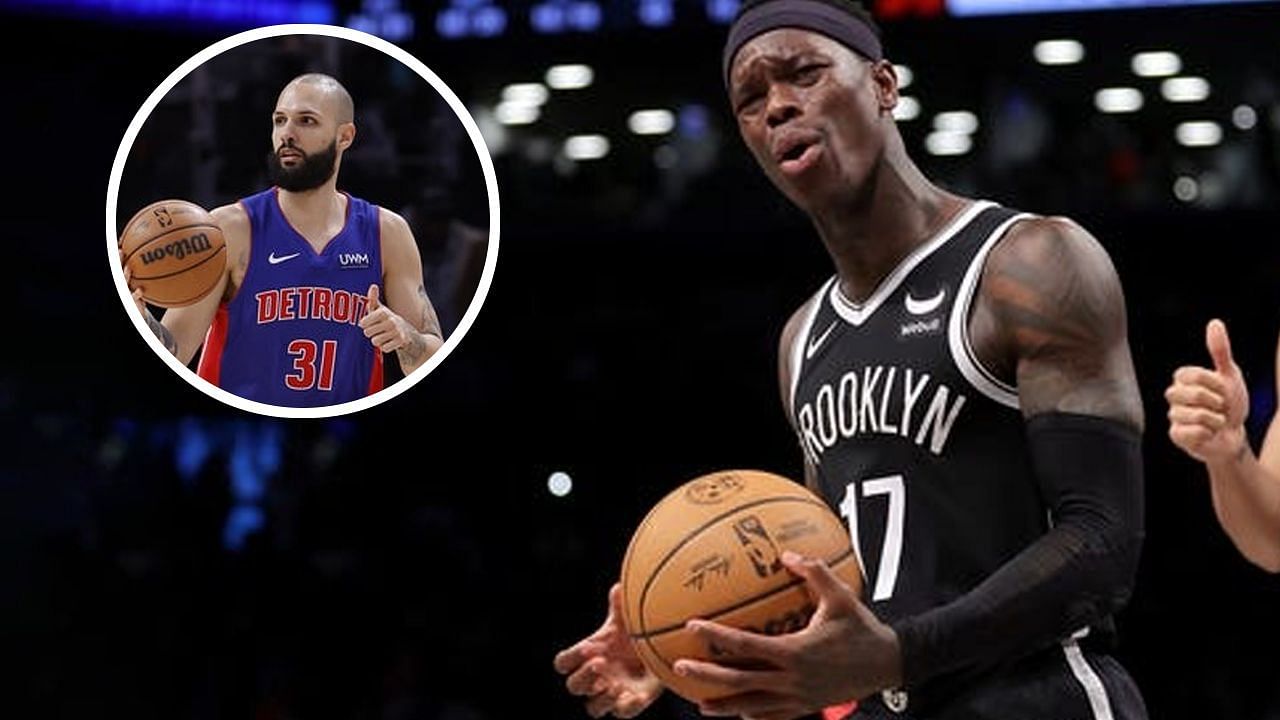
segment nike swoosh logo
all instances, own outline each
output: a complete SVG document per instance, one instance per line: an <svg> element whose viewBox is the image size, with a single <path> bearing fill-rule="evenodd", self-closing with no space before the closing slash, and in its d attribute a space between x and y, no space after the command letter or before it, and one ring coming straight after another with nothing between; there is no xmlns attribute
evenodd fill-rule
<svg viewBox="0 0 1280 720"><path fill-rule="evenodd" d="M811 339L807 345L805 356L805 360L810 360L816 352L825 341L837 325L837 321L833 321L822 334L815 338Z"/></svg>
<svg viewBox="0 0 1280 720"><path fill-rule="evenodd" d="M926 315L937 310L944 300L946 295L946 289L942 288L935 296L922 300L918 300L912 297L909 291L906 295L905 305L908 312L913 315Z"/></svg>
<svg viewBox="0 0 1280 720"><path fill-rule="evenodd" d="M298 252L288 255L276 257L273 251L269 256L268 260L270 264L278 264L294 258L300 255L302 253Z"/></svg>

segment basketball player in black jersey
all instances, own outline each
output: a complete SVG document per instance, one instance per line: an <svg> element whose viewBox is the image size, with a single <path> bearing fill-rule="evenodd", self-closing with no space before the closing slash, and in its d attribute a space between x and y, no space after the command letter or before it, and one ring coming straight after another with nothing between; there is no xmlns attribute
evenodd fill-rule
<svg viewBox="0 0 1280 720"><path fill-rule="evenodd" d="M1255 456L1243 426L1249 410L1249 398L1242 371L1233 359L1226 325L1215 319L1206 327L1206 345L1212 360L1213 368L1186 366L1178 369L1165 395L1169 405L1170 439L1189 455L1205 464L1210 480L1213 503L1218 520L1239 551L1251 562L1272 573L1280 573L1280 415L1273 417L1259 453ZM1276 353L1277 384L1280 388L1280 349L1278 345Z"/></svg>
<svg viewBox="0 0 1280 720"><path fill-rule="evenodd" d="M809 215L834 264L835 274L792 316L781 336L779 378L783 402L804 452L807 484L845 518L864 568L867 594L859 598L819 561L787 555L785 565L806 582L817 603L813 619L803 631L769 638L698 620L689 625L717 650L717 663L676 660L675 672L724 686L726 697L700 706L705 715L784 720L818 712L840 718L836 705L857 698L856 718L1063 720L1146 718L1143 700L1126 672L1108 653L1112 615L1127 602L1143 535L1140 440L1143 413L1127 341L1126 312L1120 283L1105 251L1085 230L1067 219L1033 216L950 193L928 181L908 156L891 114L899 98L894 66L882 57L878 33L866 10L844 0L748 0L731 27L723 62L729 98L745 143L775 187ZM605 625L556 657L555 665L592 715L634 716L655 699L661 688L631 652L613 589Z"/></svg>

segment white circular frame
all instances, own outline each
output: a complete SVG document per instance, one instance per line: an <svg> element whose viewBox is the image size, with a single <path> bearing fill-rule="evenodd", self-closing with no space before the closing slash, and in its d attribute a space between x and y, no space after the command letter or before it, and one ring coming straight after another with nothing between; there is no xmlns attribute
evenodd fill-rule
<svg viewBox="0 0 1280 720"><path fill-rule="evenodd" d="M202 50L171 73L146 100L126 130L112 166L106 198L106 235L109 264L121 300L138 331L156 354L193 387L222 402L244 411L280 418L320 418L344 415L378 405L399 395L420 381L451 354L471 327L488 293L495 270L499 243L500 213L498 189L492 159L475 122L453 91L433 72L407 51L378 37L348 28L319 24L286 24L258 28L228 37ZM118 195L125 162L142 126L167 93L193 70L223 52L247 43L273 37L304 34L329 36L360 43L389 55L414 71L425 80L443 97L462 123L473 143L481 165L487 190L489 210L489 239L486 259L476 292L454 331L439 350L424 364L402 379L369 396L336 405L296 408L272 405L246 399L213 385L184 365L164 347L137 311L120 265L116 230Z"/></svg>

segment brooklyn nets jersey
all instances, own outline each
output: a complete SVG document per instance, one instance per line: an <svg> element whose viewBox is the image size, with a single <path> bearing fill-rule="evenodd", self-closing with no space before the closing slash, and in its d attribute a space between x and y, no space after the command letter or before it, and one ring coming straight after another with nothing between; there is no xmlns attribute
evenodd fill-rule
<svg viewBox="0 0 1280 720"><path fill-rule="evenodd" d="M862 304L843 296L836 278L829 279L809 306L791 353L792 384L790 410L805 456L815 469L821 493L846 521L865 574L865 601L886 623L946 604L969 591L1049 530L1050 519L1031 468L1016 389L990 374L976 358L968 334L968 318L987 254L1013 223L1027 217L988 202L976 202L962 212L949 226L906 257ZM1070 718L1061 700L1045 700ZM1068 666L1061 647L1055 649L1064 673ZM1085 697L1077 683L1074 694Z"/></svg>

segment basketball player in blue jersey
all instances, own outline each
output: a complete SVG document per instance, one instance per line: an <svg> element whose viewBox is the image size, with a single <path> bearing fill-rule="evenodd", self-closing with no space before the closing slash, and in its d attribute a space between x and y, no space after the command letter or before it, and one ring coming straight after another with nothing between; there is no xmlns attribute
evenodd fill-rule
<svg viewBox="0 0 1280 720"><path fill-rule="evenodd" d="M208 296L194 305L168 310L160 321L149 315L141 299L143 287L130 287L151 328L177 358L187 364L203 345L198 371L204 379L245 399L286 407L327 406L358 399L383 388L382 353L395 351L405 375L422 365L443 343L439 322L424 287L419 251L407 223L395 213L337 190L337 177L343 153L352 145L356 132L352 98L337 79L309 73L293 80L281 91L272 118L272 150L267 157L274 187L210 212L224 233L228 251L227 273Z"/></svg>
<svg viewBox="0 0 1280 720"><path fill-rule="evenodd" d="M781 333L779 375L782 399L803 451L807 484L846 520L865 575L865 595L859 597L820 561L785 554L785 568L806 583L817 607L805 630L767 637L696 619L689 627L711 646L716 662L673 659L674 672L723 686L725 695L700 705L703 715L785 720L811 714L854 718L1128 720L1147 717L1143 701L1128 673L1111 657L1112 616L1129 598L1143 538L1141 437L1143 413L1127 340L1126 312L1120 283L1105 251L1084 229L1067 219L1035 216L952 194L930 182L910 159L892 116L899 92L894 66L883 58L877 29L864 8L846 0L747 0L733 23L724 53L724 76L740 135L774 186L809 215L833 262L835 273L794 315ZM660 685L635 659L613 590L604 626L554 658L570 692L584 696L590 715L634 716L657 697Z"/></svg>
<svg viewBox="0 0 1280 720"><path fill-rule="evenodd" d="M1255 455L1250 446L1244 425L1249 409L1249 398L1242 371L1233 359L1226 325L1215 319L1206 327L1206 342L1213 368L1189 366L1178 368L1166 393L1169 409L1169 434L1174 443L1189 455L1205 464L1210 478L1213 504L1218 520L1240 552L1251 562L1272 573L1280 573L1280 415L1273 417L1259 453ZM1280 347L1276 348L1277 383L1280 390Z"/></svg>

